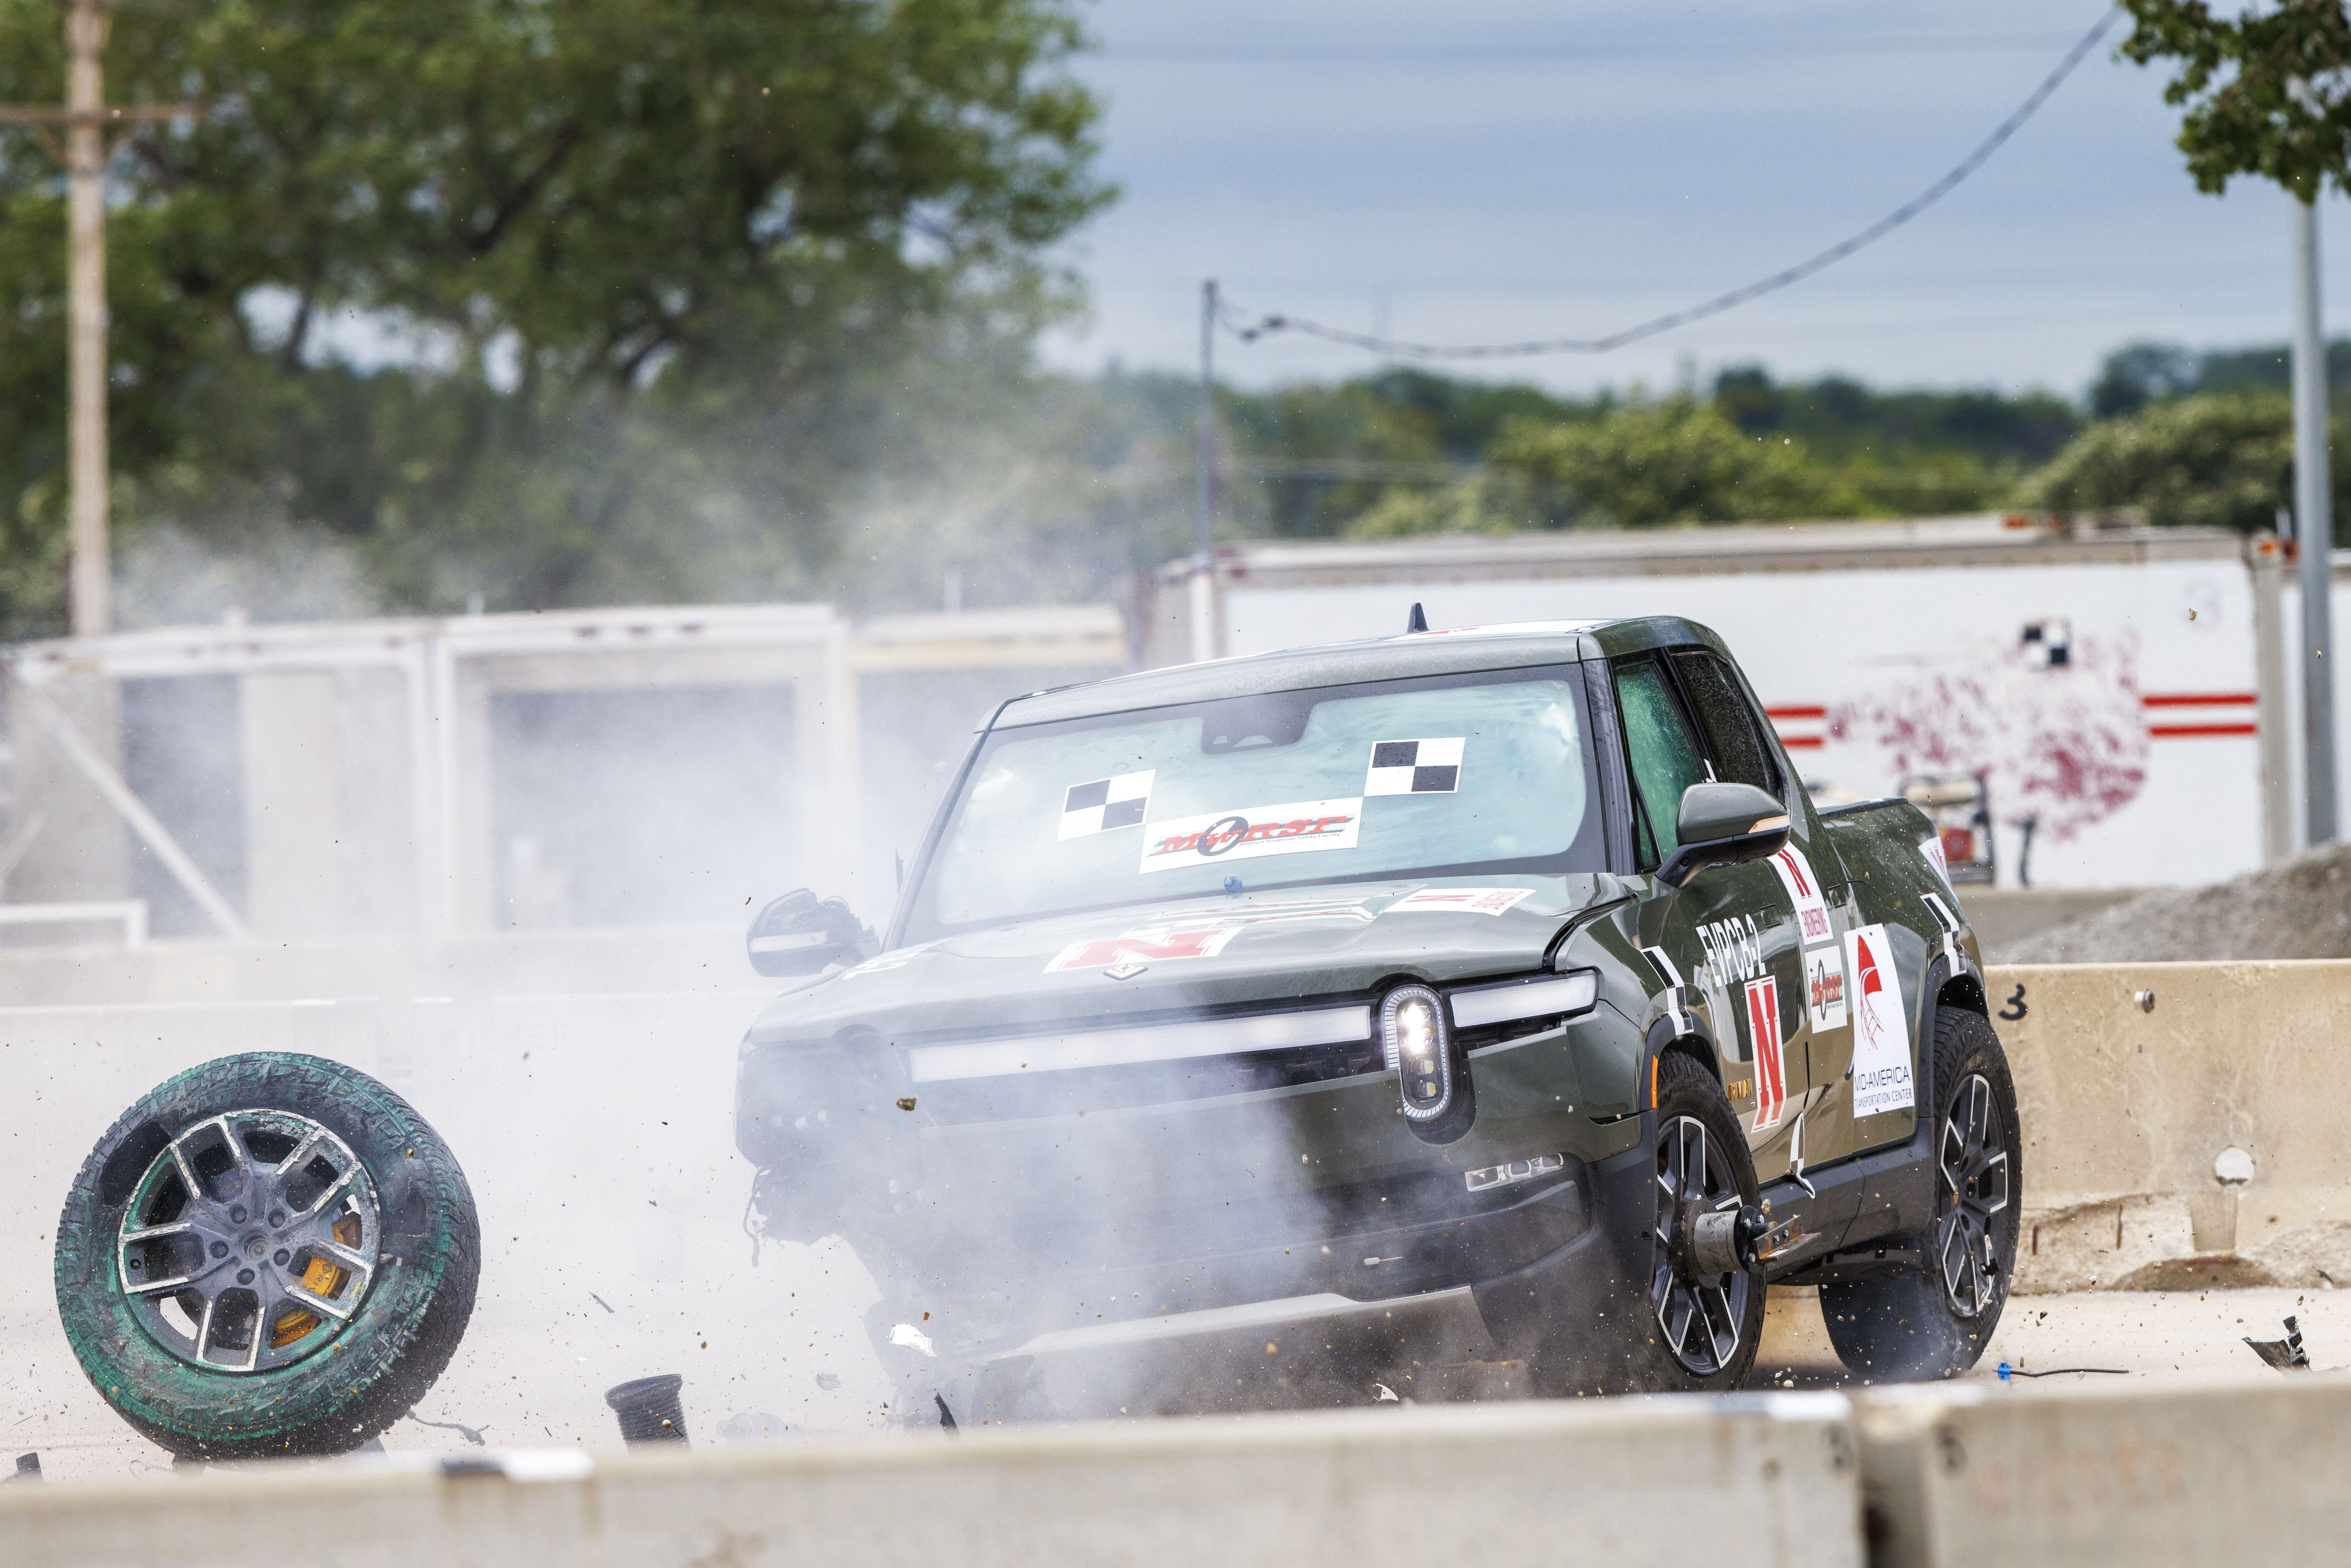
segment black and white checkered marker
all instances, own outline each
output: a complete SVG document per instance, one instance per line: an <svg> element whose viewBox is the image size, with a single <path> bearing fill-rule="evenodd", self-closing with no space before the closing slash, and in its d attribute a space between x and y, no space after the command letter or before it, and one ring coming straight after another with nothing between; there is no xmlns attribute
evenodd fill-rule
<svg viewBox="0 0 2351 1568"><path fill-rule="evenodd" d="M1071 786L1066 792L1058 837L1064 840L1143 824L1155 770L1144 770Z"/></svg>
<svg viewBox="0 0 2351 1568"><path fill-rule="evenodd" d="M1365 797L1427 793L1448 793L1457 791L1466 737L1381 741L1373 749L1364 791Z"/></svg>

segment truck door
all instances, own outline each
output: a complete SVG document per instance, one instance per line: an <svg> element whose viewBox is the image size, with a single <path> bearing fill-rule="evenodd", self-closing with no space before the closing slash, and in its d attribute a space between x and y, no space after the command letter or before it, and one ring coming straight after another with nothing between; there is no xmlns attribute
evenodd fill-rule
<svg viewBox="0 0 2351 1568"><path fill-rule="evenodd" d="M1813 1087L1807 1056L1803 962L1796 902L1782 883L1782 869L1768 862L1700 871L1679 890L1656 885L1641 914L1641 942L1659 947L1678 974L1702 994L1724 1082L1747 1134L1759 1178L1769 1181L1791 1169L1792 1136ZM1632 782L1637 870L1651 873L1678 846L1674 826L1683 789L1708 779L1754 783L1783 798L1789 786L1776 753L1746 714L1744 692L1717 656L1700 648L1618 660L1613 669Z"/></svg>

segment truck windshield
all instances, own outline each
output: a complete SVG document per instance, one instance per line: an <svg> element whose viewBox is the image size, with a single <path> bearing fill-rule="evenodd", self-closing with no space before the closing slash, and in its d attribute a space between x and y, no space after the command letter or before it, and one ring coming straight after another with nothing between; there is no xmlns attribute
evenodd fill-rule
<svg viewBox="0 0 2351 1568"><path fill-rule="evenodd" d="M1604 863L1582 668L1573 664L1281 692L995 732L974 761L917 891L904 940L1055 914L1226 893L1229 877L1254 890L1320 883L1598 870Z"/></svg>

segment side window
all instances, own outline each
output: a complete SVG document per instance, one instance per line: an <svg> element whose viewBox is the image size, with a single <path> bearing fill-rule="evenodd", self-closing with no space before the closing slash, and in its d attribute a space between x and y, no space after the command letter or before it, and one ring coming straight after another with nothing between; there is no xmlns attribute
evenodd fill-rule
<svg viewBox="0 0 2351 1568"><path fill-rule="evenodd" d="M1709 778L1692 725L1677 689L1661 664L1651 656L1619 664L1614 671L1633 784L1635 847L1640 869L1652 870L1679 847L1675 830L1681 796L1687 788Z"/></svg>
<svg viewBox="0 0 2351 1568"><path fill-rule="evenodd" d="M1750 783L1779 798L1786 792L1775 747L1760 729L1762 722L1732 671L1712 652L1682 649L1671 656L1695 712L1718 776L1722 781Z"/></svg>

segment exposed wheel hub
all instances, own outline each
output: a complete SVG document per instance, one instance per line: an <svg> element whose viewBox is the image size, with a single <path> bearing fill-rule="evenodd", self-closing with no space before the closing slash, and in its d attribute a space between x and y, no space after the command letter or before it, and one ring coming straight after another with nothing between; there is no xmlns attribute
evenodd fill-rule
<svg viewBox="0 0 2351 1568"><path fill-rule="evenodd" d="M1657 1219L1651 1292L1656 1319L1669 1348L1686 1369L1704 1376L1722 1370L1737 1356L1753 1278L1740 1258L1743 1202L1728 1155L1697 1119L1685 1116L1668 1119L1658 1131Z"/></svg>
<svg viewBox="0 0 2351 1568"><path fill-rule="evenodd" d="M381 1241L378 1198L370 1175L344 1141L318 1123L289 1112L237 1111L198 1124L170 1143L144 1172L126 1208L117 1243L118 1281L144 1329L176 1357L210 1370L248 1374L287 1364L327 1345L359 1308L375 1274Z"/></svg>

